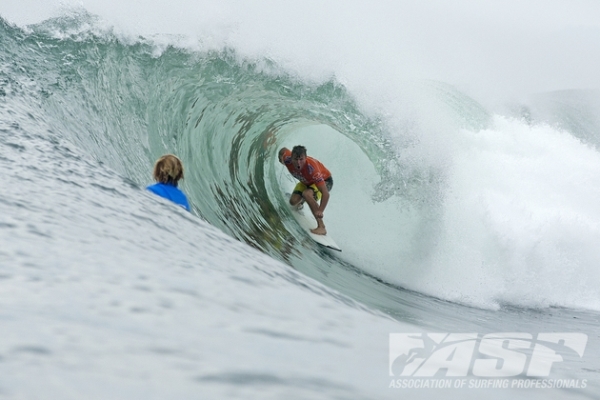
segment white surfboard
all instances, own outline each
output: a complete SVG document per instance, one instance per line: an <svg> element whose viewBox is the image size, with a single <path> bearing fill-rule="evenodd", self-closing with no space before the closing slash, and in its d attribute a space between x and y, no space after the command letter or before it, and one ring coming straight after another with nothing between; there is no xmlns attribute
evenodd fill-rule
<svg viewBox="0 0 600 400"><path fill-rule="evenodd" d="M321 245L330 249L342 252L342 250L329 235L318 235L314 234L309 230L315 229L318 225L307 204L302 210L298 210L294 207L290 205L290 208L294 217L300 226L306 231L313 241Z"/></svg>

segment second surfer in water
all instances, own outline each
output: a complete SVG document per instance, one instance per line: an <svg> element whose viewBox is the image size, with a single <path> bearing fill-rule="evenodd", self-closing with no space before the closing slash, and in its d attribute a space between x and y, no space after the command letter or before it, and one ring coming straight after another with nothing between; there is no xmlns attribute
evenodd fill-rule
<svg viewBox="0 0 600 400"><path fill-rule="evenodd" d="M181 206L188 211L191 211L187 197L178 187L179 180L183 179L184 171L182 162L179 158L171 154L167 154L159 158L156 162L153 171L153 177L157 183L154 184L147 187L148 190Z"/></svg>
<svg viewBox="0 0 600 400"><path fill-rule="evenodd" d="M326 235L327 231L323 222L323 214L329 200L330 195L329 193L333 185L333 180L330 171L320 162L312 157L308 157L304 146L295 146L291 151L285 147L279 150L279 162L285 166L294 177L300 181L294 189L289 201L292 206L299 206L304 201L308 204L318 224L317 228L311 230L312 233L320 235Z"/></svg>

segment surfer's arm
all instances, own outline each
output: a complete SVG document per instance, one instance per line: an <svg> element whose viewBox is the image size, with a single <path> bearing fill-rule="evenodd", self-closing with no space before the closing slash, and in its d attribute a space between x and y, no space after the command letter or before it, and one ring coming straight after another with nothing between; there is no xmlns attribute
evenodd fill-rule
<svg viewBox="0 0 600 400"><path fill-rule="evenodd" d="M317 211L315 216L318 218L323 218L323 213L326 207L329 200L330 195L325 182L321 180L321 182L317 184L318 189L320 190L322 195L318 210Z"/></svg>

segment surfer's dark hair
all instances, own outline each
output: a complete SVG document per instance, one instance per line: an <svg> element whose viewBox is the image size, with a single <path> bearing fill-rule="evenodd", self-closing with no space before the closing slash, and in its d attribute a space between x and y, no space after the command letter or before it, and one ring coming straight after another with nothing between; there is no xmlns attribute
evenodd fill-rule
<svg viewBox="0 0 600 400"><path fill-rule="evenodd" d="M171 154L167 154L159 158L154 165L153 176L156 181L165 184L171 184L177 186L177 182L182 179L184 174L183 165L179 158Z"/></svg>
<svg viewBox="0 0 600 400"><path fill-rule="evenodd" d="M298 146L294 146L292 150L292 156L297 156L295 157L301 156L305 156L307 155L307 151L305 147L301 145L296 145Z"/></svg>

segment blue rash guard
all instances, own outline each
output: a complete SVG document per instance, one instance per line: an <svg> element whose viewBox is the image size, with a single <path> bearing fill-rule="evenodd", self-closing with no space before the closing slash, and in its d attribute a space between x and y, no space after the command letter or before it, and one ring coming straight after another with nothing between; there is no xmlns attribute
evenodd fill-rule
<svg viewBox="0 0 600 400"><path fill-rule="evenodd" d="M183 192L174 185L161 183L157 183L147 187L146 189L156 194L157 195L167 199L183 207L188 211L190 211L190 207L186 196Z"/></svg>

